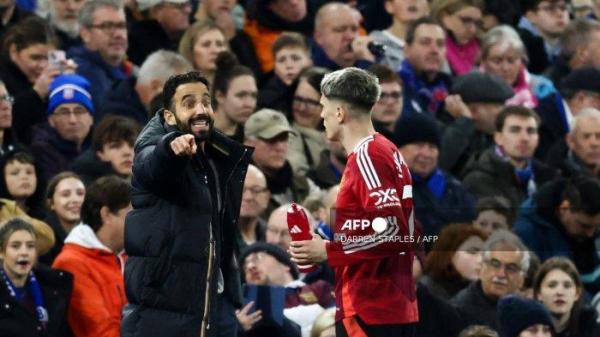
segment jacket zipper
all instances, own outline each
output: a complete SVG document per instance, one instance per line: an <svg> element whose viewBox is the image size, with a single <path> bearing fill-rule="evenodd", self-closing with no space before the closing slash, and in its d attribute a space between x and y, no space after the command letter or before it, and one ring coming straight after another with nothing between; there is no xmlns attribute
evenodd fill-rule
<svg viewBox="0 0 600 337"><path fill-rule="evenodd" d="M213 260L216 253L215 249L216 250L214 238L212 230L212 221L209 222L209 231L210 235L209 242L209 256L206 285L203 317L201 326L200 337L206 337L207 332L210 328L209 316L210 306L210 286L212 279ZM244 148L244 152L234 167L232 173L242 160L243 160L247 153L247 149ZM229 182L231 178L231 173L226 181L225 186L226 190L224 195L227 195L227 189ZM223 210L225 208L223 205Z"/></svg>
<svg viewBox="0 0 600 337"><path fill-rule="evenodd" d="M212 232L212 221L210 221L209 224L210 237L209 242L209 256L207 272L207 278L205 292L204 310L201 328L200 337L205 337L207 332L210 328L209 316L210 306L210 291L211 287L213 263L215 252L215 245L214 238Z"/></svg>

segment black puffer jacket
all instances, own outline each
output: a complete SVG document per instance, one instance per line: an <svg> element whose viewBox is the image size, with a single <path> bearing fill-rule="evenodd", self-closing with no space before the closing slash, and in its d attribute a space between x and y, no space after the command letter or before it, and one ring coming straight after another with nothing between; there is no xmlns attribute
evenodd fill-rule
<svg viewBox="0 0 600 337"><path fill-rule="evenodd" d="M177 157L170 149L170 141L183 134L166 124L160 111L146 126L136 142L132 184L132 204L134 209L128 214L125 224L125 249L129 256L125 270L126 293L130 303L122 322L122 337L129 337L166 337L209 336L215 333L214 323L210 322L216 299L219 274L221 269L224 282L224 294L235 306L240 307L241 291L238 266L234 256L235 234L241 201L243 183L252 151L217 132L206 142L204 152L200 151L192 157ZM206 157L211 157L218 175L219 189L208 178L212 173ZM222 206L219 212L217 201L212 195L221 195Z"/></svg>

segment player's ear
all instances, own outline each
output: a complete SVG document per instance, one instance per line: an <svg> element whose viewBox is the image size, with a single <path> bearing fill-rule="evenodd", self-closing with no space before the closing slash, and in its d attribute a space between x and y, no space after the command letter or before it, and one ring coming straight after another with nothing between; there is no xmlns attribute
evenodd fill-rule
<svg viewBox="0 0 600 337"><path fill-rule="evenodd" d="M341 105L337 107L336 112L336 119L338 123L342 123L345 119L346 117L347 111L343 105Z"/></svg>

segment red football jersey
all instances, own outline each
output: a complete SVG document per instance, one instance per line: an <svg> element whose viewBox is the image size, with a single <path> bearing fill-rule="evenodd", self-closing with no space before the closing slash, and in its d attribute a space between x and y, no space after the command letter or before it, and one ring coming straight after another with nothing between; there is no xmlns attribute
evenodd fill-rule
<svg viewBox="0 0 600 337"><path fill-rule="evenodd" d="M337 310L336 320L357 315L367 324L403 324L419 321L414 282L412 276L412 263L414 256L414 248L417 238L413 237L414 227L414 215L412 201L412 186L409 170L396 146L380 134L377 133L362 140L349 155L340 185L334 217L334 239L327 243L328 260L335 272L335 289Z"/></svg>

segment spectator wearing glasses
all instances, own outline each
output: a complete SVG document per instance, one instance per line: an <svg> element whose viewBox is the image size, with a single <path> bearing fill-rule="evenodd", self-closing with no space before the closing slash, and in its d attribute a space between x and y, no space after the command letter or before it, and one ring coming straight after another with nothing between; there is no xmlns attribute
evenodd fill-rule
<svg viewBox="0 0 600 337"><path fill-rule="evenodd" d="M267 186L271 194L267 211L267 215L275 208L286 203L303 200L313 191L319 190L315 184L305 176L294 173L288 159L288 139L290 135L297 136L297 132L291 128L284 115L280 112L269 109L261 109L252 115L245 124L245 144L255 148L252 157L253 164L259 168L266 176Z"/></svg>
<svg viewBox="0 0 600 337"><path fill-rule="evenodd" d="M289 142L290 150L288 153L288 159L293 168L296 173L305 173L314 169L318 166L321 155L327 146L324 136L322 118L320 117L321 109L319 101L321 96L320 91L320 84L323 77L327 72L325 68L311 67L302 72L293 88L293 94L291 110L291 114L292 128L298 133L298 137L292 137Z"/></svg>
<svg viewBox="0 0 600 337"><path fill-rule="evenodd" d="M255 165L249 165L244 182L238 226L238 256L247 246L256 242L264 242L266 238L266 230L267 224L264 218L266 209L270 198L270 193L267 187L267 182L263 173Z"/></svg>
<svg viewBox="0 0 600 337"><path fill-rule="evenodd" d="M511 87L515 94L514 96L506 101L507 105L522 105L531 108L535 108L538 104L539 100L557 91L550 80L542 76L532 74L525 68L529 60L523 43L517 32L511 27L507 25L503 25L492 28L484 35L481 45L481 67L482 71L498 76L503 80Z"/></svg>
<svg viewBox="0 0 600 337"><path fill-rule="evenodd" d="M387 66L378 64L375 64L367 69L378 78L381 89L381 94L372 111L372 121L376 131L391 139L396 122L401 116L403 104L402 97L402 81L395 71Z"/></svg>
<svg viewBox="0 0 600 337"><path fill-rule="evenodd" d="M190 0L137 0L137 6L141 13L144 19L137 21L133 21L129 26L128 37L129 45L127 50L127 54L130 60L137 65L141 65L149 54L160 49L176 51L178 48L180 39L185 31L190 25L190 15L192 10L192 6Z"/></svg>
<svg viewBox="0 0 600 337"><path fill-rule="evenodd" d="M255 111L256 107L258 91L256 81L252 70L244 66L239 64L235 55L228 51L224 51L219 54L216 61L217 68L212 85L212 94L213 104L215 111L215 122L214 126L227 136L239 142L244 142L244 124Z"/></svg>
<svg viewBox="0 0 600 337"><path fill-rule="evenodd" d="M31 148L42 171L43 178L47 181L60 172L68 170L73 161L84 151L91 146L90 131L92 126L94 109L89 91L89 82L84 78L75 74L70 75L62 75L56 78L50 86L50 94L47 111L48 112L47 123L36 127Z"/></svg>
<svg viewBox="0 0 600 337"><path fill-rule="evenodd" d="M72 48L68 51L68 55L73 58L78 65L77 73L86 78L90 83L90 94L97 100L105 95L115 81L124 79L129 77L133 70L132 64L125 60L128 45L127 26L125 12L120 2L116 0L89 0L82 8L79 15L80 35L83 41L83 46ZM98 110L100 102L94 101L95 106Z"/></svg>
<svg viewBox="0 0 600 337"><path fill-rule="evenodd" d="M483 0L435 0L432 4L432 16L446 31L446 55L450 69L454 75L461 75L470 71L474 66L479 53L480 47L476 34L482 25L482 12L484 5Z"/></svg>
<svg viewBox="0 0 600 337"><path fill-rule="evenodd" d="M499 319L496 309L497 301L505 295L517 293L522 286L525 275L529 267L530 261L528 250L518 237L506 230L500 230L493 233L486 241L482 249L483 253L483 262L479 275L479 280L472 282L469 286L458 293L451 301L463 314L469 325L476 324L484 324L498 331L499 325Z"/></svg>
<svg viewBox="0 0 600 337"><path fill-rule="evenodd" d="M0 155L7 151L11 150L17 142L12 129L12 107L14 103L14 99L8 92L6 86L0 78Z"/></svg>
<svg viewBox="0 0 600 337"><path fill-rule="evenodd" d="M526 48L530 61L528 65L529 71L536 74L542 73L550 66L556 62L560 52L559 37L565 30L570 21L567 2L564 0L524 0L520 2L523 15L518 25L520 35Z"/></svg>

